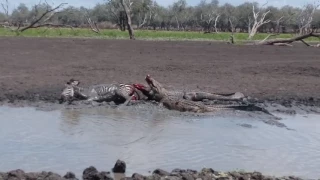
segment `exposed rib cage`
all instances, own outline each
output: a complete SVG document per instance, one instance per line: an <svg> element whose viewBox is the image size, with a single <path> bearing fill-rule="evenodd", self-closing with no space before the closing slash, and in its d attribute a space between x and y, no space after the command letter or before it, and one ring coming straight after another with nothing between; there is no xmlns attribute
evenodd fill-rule
<svg viewBox="0 0 320 180"><path fill-rule="evenodd" d="M112 101L117 98L122 98L127 99L132 96L134 92L134 88L132 85L124 84L120 83L122 84L102 84L93 86L89 88L89 100L102 101Z"/></svg>

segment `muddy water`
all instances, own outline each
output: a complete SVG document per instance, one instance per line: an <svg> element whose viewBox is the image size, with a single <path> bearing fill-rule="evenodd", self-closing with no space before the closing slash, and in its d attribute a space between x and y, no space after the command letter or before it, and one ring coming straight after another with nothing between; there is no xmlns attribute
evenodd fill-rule
<svg viewBox="0 0 320 180"><path fill-rule="evenodd" d="M28 171L54 171L63 174L68 171L73 171L80 177L83 169L91 165L96 166L100 170L109 170L118 158L126 161L128 169L127 175L136 172L147 174L152 170L159 168L170 170L174 168L189 168L199 170L204 167L211 167L215 169L224 171L242 169L249 171L257 170L267 174L280 176L285 175L295 175L308 178L316 178L320 177L319 169L320 165L320 116L312 115L288 116L282 121L290 128L296 131L291 131L248 118L235 117L185 116L175 115L166 111L136 109L126 110L108 109L103 107L88 109L69 109L49 111L43 111L32 108L20 108L0 107L0 120L1 124L0 137L0 171L6 171L19 168Z"/></svg>

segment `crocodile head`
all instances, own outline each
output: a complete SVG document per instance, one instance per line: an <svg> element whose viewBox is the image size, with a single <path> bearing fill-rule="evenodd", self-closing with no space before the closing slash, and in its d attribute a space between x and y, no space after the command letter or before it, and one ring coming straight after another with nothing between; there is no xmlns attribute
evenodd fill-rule
<svg viewBox="0 0 320 180"><path fill-rule="evenodd" d="M137 83L133 84L134 87L139 90L145 92L143 91L148 91L148 89L145 85Z"/></svg>
<svg viewBox="0 0 320 180"><path fill-rule="evenodd" d="M148 84L154 92L156 94L162 97L168 95L167 91L163 86L162 84L157 81L149 75L147 75L145 79Z"/></svg>
<svg viewBox="0 0 320 180"><path fill-rule="evenodd" d="M140 91L140 92L147 97L149 98L147 99L153 99L154 92L153 91L151 88L146 86L142 84L136 83L137 84L133 84L133 85L135 89Z"/></svg>

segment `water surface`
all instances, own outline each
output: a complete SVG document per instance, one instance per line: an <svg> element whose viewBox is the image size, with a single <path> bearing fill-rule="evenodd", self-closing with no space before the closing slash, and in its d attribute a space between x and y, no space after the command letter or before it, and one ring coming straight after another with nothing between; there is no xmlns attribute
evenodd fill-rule
<svg viewBox="0 0 320 180"><path fill-rule="evenodd" d="M137 109L125 110L112 109L103 107L87 109L67 109L51 111L42 111L31 108L20 108L0 107L1 126L0 135L0 171L7 171L20 168L26 171L52 171L62 174L72 170L80 178L84 168L92 165L101 170L110 171L117 159L123 159L127 164L127 175L137 172L145 174L157 168L161 168L170 171L175 168L186 168L199 170L204 167L211 167L217 170L226 171L240 169L251 171L257 170L267 174L280 176L285 175L294 175L309 178L316 178L320 177L319 169L320 165L320 116L314 115L286 116L282 122L296 131L290 131L286 129L268 125L260 121L249 118L234 117L190 116L183 116L165 111ZM252 128L243 127L238 124L250 124Z"/></svg>

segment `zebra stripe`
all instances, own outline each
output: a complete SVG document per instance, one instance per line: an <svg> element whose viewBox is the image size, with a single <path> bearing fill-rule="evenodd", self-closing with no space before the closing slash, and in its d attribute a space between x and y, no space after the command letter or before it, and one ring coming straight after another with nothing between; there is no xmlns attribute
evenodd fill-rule
<svg viewBox="0 0 320 180"><path fill-rule="evenodd" d="M119 84L119 90L123 96L129 97L127 96L132 96L134 92L134 87L133 85L125 84Z"/></svg>
<svg viewBox="0 0 320 180"><path fill-rule="evenodd" d="M96 92L98 96L103 96L107 94L111 94L110 93L114 94L114 93L117 88L114 84L107 85L101 84L103 85L97 85L92 88L92 92Z"/></svg>
<svg viewBox="0 0 320 180"><path fill-rule="evenodd" d="M93 85L86 90L83 88L78 86L80 82L76 80L71 80L64 86L66 86L62 93L61 94L60 103L64 102L65 101L69 101L69 103L75 99L86 99L90 101L94 100L99 101L114 101L118 99L119 97L123 98L127 100L131 99L133 100L138 98L134 96L135 91L135 87L133 85L120 83L106 84Z"/></svg>
<svg viewBox="0 0 320 180"><path fill-rule="evenodd" d="M64 101L68 101L70 103L74 96L74 89L72 85L66 84L64 85L66 86L63 90L60 96L59 102L60 104L64 102Z"/></svg>
<svg viewBox="0 0 320 180"><path fill-rule="evenodd" d="M96 92L98 96L102 96L107 94L111 94L116 95L117 93L121 93L117 95L119 95L123 97L131 96L134 92L134 87L132 85L124 84L120 83L122 84L118 84L102 85L98 85L91 90Z"/></svg>

